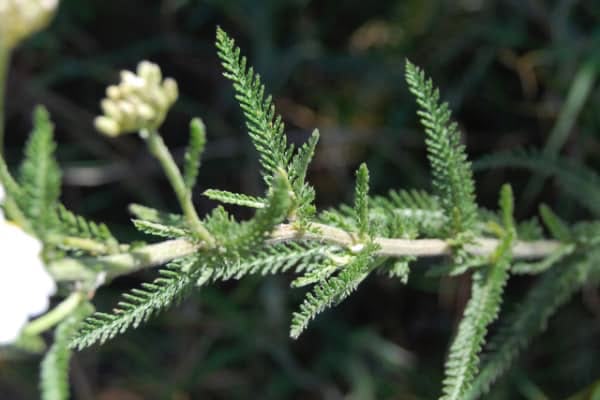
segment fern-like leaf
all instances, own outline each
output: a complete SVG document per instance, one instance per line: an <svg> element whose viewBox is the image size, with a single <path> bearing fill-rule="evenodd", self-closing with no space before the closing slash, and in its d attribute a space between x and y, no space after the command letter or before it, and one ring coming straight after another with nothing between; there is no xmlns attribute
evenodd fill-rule
<svg viewBox="0 0 600 400"><path fill-rule="evenodd" d="M266 201L263 199L249 195L213 189L209 189L204 192L204 195L212 200L218 201L225 204L232 204L252 208L264 208Z"/></svg>
<svg viewBox="0 0 600 400"><path fill-rule="evenodd" d="M67 209L64 205L58 204L56 209L57 221L57 229L61 235L89 239L91 239L102 244L106 247L108 253L116 253L119 249L119 243L105 224L89 221L83 217L75 214Z"/></svg>
<svg viewBox="0 0 600 400"><path fill-rule="evenodd" d="M388 196L377 196L370 200L371 214L376 213L379 208L384 215L385 220L393 222L396 219L402 222L403 225L410 225L416 227L418 234L427 237L437 237L447 222L447 218L442 209L437 198L423 191L413 190L393 190L388 193Z"/></svg>
<svg viewBox="0 0 600 400"><path fill-rule="evenodd" d="M490 270L485 272L479 271L474 274L471 298L468 303L462 320L459 326L457 335L450 349L450 353L446 365L446 377L444 381L444 386L442 400L457 400L462 399L464 394L469 388L477 372L479 356L489 324L497 318L502 298L502 292L508 277L508 257L504 257L499 262L492 266Z"/></svg>
<svg viewBox="0 0 600 400"><path fill-rule="evenodd" d="M310 322L320 313L331 306L340 302L356 289L360 283L364 280L376 265L373 254L377 248L374 244L369 244L359 253L354 258L339 274L320 283L314 288L312 293L308 293L298 312L294 313L291 326L290 336L295 339L304 331Z"/></svg>
<svg viewBox="0 0 600 400"><path fill-rule="evenodd" d="M478 371L479 357L489 325L498 317L502 300L503 291L509 276L509 270L511 258L511 250L515 235L513 216L513 210L514 202L510 186L504 185L501 191L500 204L505 233L499 246L490 258L491 265L488 269L475 272L473 278L472 293L459 326L457 334L451 346L446 366L442 400L462 400L464 395L469 389Z"/></svg>
<svg viewBox="0 0 600 400"><path fill-rule="evenodd" d="M169 213L157 210L153 208L148 207L137 204L131 204L129 207L129 211L138 219L146 221L153 222L163 225L172 226L176 226L181 228L185 227L185 223L184 219L182 215Z"/></svg>
<svg viewBox="0 0 600 400"><path fill-rule="evenodd" d="M421 109L418 114L425 129L428 158L432 168L433 182L444 211L451 221L449 234L454 235L467 231L472 228L475 222L477 209L475 201L475 194L471 165L467 158L464 146L460 142L460 136L456 123L451 122L451 113L446 102L440 104L440 95L438 90L434 87L431 79L427 79L423 71L407 60L406 65L406 79L411 92L416 96L416 100Z"/></svg>
<svg viewBox="0 0 600 400"><path fill-rule="evenodd" d="M464 399L475 399L488 391L491 385L507 370L519 353L531 340L536 335L545 330L548 321L558 308L570 299L573 294L580 290L582 285L587 281L591 270L600 254L598 250L589 252L587 256L575 255L563 262L561 268L554 268L547 272L535 286L530 290L525 298L514 311L502 320L502 324L498 331L489 341L486 347L486 351L482 359L482 369L469 391L465 394Z"/></svg>
<svg viewBox="0 0 600 400"><path fill-rule="evenodd" d="M190 237L190 232L184 228L175 226L168 225L164 225L156 222L134 219L133 218L132 222L135 228L144 233L147 234L159 237L170 238L182 238Z"/></svg>
<svg viewBox="0 0 600 400"><path fill-rule="evenodd" d="M300 193L305 182L308 169L308 167L313 158L316 146L319 140L319 130L314 130L307 142L300 147L289 165L288 173L293 189L296 194Z"/></svg>
<svg viewBox="0 0 600 400"><path fill-rule="evenodd" d="M25 147L25 157L20 169L19 183L22 189L21 195L16 201L21 211L27 218L33 228L41 238L56 224L56 215L54 211L60 194L61 174L59 167L54 157L56 145L53 136L53 127L48 112L42 107L37 107L34 114L34 128Z"/></svg>
<svg viewBox="0 0 600 400"><path fill-rule="evenodd" d="M183 172L185 185L190 192L195 185L197 179L201 156L204 150L206 142L206 132L204 123L200 119L196 118L190 122L190 141L185 153L184 160L184 167Z"/></svg>
<svg viewBox="0 0 600 400"><path fill-rule="evenodd" d="M40 388L41 392L41 398L44 400L65 400L69 398L69 364L72 352L69 346L69 342L72 336L77 330L84 318L93 312L93 307L88 303L84 303L62 322L58 326L55 331L54 342L45 356L41 364Z"/></svg>
<svg viewBox="0 0 600 400"><path fill-rule="evenodd" d="M361 238L365 238L369 230L369 211L368 207L369 177L369 172L367 166L363 162L357 171L356 176L357 177L355 191L355 205L354 207L357 218L357 223L359 231L359 235Z"/></svg>
<svg viewBox="0 0 600 400"><path fill-rule="evenodd" d="M267 275L283 273L292 269L297 273L313 270L314 269L339 252L339 248L335 246L324 246L320 244L299 244L294 242L271 245L261 249L254 254L235 260L235 262L216 267L213 274L213 280L219 280L240 279L245 276L258 274L263 276Z"/></svg>
<svg viewBox="0 0 600 400"><path fill-rule="evenodd" d="M180 300L195 284L199 275L200 268L195 268L198 260L192 257L170 263L166 268L159 271L160 276L151 283L142 284L143 289L134 289L130 292L123 294L123 299L114 310L112 314L97 312L84 321L80 330L70 343L70 347L81 350L96 343L103 343L109 340L131 328L136 328L157 312Z"/></svg>
<svg viewBox="0 0 600 400"><path fill-rule="evenodd" d="M286 170L293 151L293 146L288 146L281 117L276 115L271 96L265 97L265 90L259 75L255 73L252 67L247 68L247 59L240 55L240 50L235 43L221 28L217 28L216 43L219 57L225 70L224 76L232 81L236 94L236 98L239 102L245 116L247 129L255 147L259 153L263 176L267 184L270 184L271 177L279 169Z"/></svg>

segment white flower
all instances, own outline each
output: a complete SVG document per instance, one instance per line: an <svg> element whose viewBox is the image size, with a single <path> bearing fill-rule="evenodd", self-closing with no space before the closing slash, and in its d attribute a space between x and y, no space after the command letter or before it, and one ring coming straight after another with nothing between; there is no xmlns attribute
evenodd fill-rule
<svg viewBox="0 0 600 400"><path fill-rule="evenodd" d="M40 242L15 225L6 221L0 208L0 345L14 342L18 337L22 329L30 317L43 313L49 307L49 297L54 294L56 287L53 280L46 270L40 258L42 247ZM0 184L0 204L4 198L4 189Z"/></svg>
<svg viewBox="0 0 600 400"><path fill-rule="evenodd" d="M28 36L46 27L50 21L58 5L58 0L0 0L0 44L8 48L13 48L22 40Z"/></svg>

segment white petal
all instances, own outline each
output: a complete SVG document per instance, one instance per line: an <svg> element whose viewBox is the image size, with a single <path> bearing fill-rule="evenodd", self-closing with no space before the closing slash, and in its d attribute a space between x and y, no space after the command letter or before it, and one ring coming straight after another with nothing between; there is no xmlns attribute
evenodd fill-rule
<svg viewBox="0 0 600 400"><path fill-rule="evenodd" d="M5 344L15 340L29 318L44 312L49 307L49 297L57 291L55 283L45 268L39 256L43 246L39 241L16 226L4 221L0 221L0 344Z"/></svg>

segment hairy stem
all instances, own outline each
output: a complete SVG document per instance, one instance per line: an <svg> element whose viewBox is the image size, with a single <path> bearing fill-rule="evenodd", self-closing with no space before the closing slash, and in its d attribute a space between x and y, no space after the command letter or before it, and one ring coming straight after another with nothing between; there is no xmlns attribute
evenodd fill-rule
<svg viewBox="0 0 600 400"><path fill-rule="evenodd" d="M0 156L2 156L4 149L5 123L5 92L9 68L11 51L7 47L0 45Z"/></svg>
<svg viewBox="0 0 600 400"><path fill-rule="evenodd" d="M186 186L180 171L171 154L160 135L157 131L144 131L141 136L146 140L151 154L157 158L161 164L166 175L177 197L187 222L199 239L205 242L208 247L214 247L216 241L203 225L197 213L192 201L192 195Z"/></svg>
<svg viewBox="0 0 600 400"><path fill-rule="evenodd" d="M161 265L171 260L187 256L208 248L208 243L197 244L184 239L176 239L137 248L129 252L97 258L68 258L51 263L48 269L57 281L73 281L90 279L100 267L106 273L106 280L143 269ZM273 232L266 244L273 244L286 241L308 240L337 245L350 248L358 243L358 236L338 228L322 224L311 224L310 229L299 231L291 224L280 224ZM374 238L374 242L380 247L376 254L383 257L417 256L424 257L449 255L452 246L446 241L439 239L422 239L410 240L406 239ZM560 242L548 240L524 242L520 240L513 245L512 252L514 258L523 259L541 258L553 252L560 246ZM476 255L487 255L493 253L499 244L499 240L488 238L476 238L473 243L464 248L469 252Z"/></svg>

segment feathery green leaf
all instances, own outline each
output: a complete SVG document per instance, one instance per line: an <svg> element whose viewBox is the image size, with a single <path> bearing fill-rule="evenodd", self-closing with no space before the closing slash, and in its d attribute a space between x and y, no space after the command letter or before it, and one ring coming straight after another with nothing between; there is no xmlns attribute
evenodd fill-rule
<svg viewBox="0 0 600 400"><path fill-rule="evenodd" d="M190 231L180 227L168 225L164 225L159 223L148 221L143 220L133 219L132 222L135 228L144 233L155 236L169 238L183 238L190 237L191 234Z"/></svg>
<svg viewBox="0 0 600 400"><path fill-rule="evenodd" d="M69 347L69 343L73 334L75 334L83 319L93 312L93 307L88 303L84 303L77 308L74 312L58 325L55 331L54 342L45 356L41 364L40 388L41 392L41 398L44 400L65 400L69 398L69 365L72 351Z"/></svg>
<svg viewBox="0 0 600 400"><path fill-rule="evenodd" d="M343 268L339 274L320 283L314 288L312 293L308 293L298 312L294 313L291 326L290 336L295 339L304 331L310 322L320 313L331 306L340 302L350 295L358 286L378 264L374 260L373 254L376 250L378 246L371 244L367 244L360 253L356 254L350 263Z"/></svg>
<svg viewBox="0 0 600 400"><path fill-rule="evenodd" d="M319 131L315 129L306 143L305 143L300 147L289 165L288 174L293 188L296 194L299 194L305 182L308 169L308 167L313 158L316 146L319 140Z"/></svg>
<svg viewBox="0 0 600 400"><path fill-rule="evenodd" d="M369 232L368 194L369 192L369 172L367 166L363 162L356 173L355 202L354 208L357 218L357 223L359 231L359 236L364 239Z"/></svg>
<svg viewBox="0 0 600 400"><path fill-rule="evenodd" d="M446 369L442 400L461 400L471 384L477 373L479 360L479 354L483 346L488 327L498 316L502 299L503 290L507 280L510 256L506 251L501 258L486 271L478 271L474 273L471 297L466 307L463 318L459 326L457 335L452 344L446 365Z"/></svg>
<svg viewBox="0 0 600 400"><path fill-rule="evenodd" d="M61 179L61 173L54 156L56 146L53 135L53 127L48 112L41 106L35 109L34 118L34 128L25 147L25 157L20 169L19 183L22 189L21 195L16 200L18 206L38 235L42 238L56 223L56 216L55 211L60 193Z"/></svg>
<svg viewBox="0 0 600 400"><path fill-rule="evenodd" d="M183 171L185 184L189 191L191 191L195 185L197 178L201 160L201 157L205 147L206 141L206 133L205 126L201 119L195 117L190 124L190 141L185 153L184 160L184 166Z"/></svg>
<svg viewBox="0 0 600 400"><path fill-rule="evenodd" d="M225 70L224 76L232 81L238 101L246 119L246 127L255 147L260 155L260 162L263 169L262 173L266 183L270 184L271 178L279 168L286 170L293 152L293 146L288 146L286 137L284 133L284 125L280 116L276 115L271 96L265 97L265 90L259 75L255 73L252 67L247 68L247 59L240 55L240 50L235 43L221 28L217 28L216 43L219 57Z"/></svg>
<svg viewBox="0 0 600 400"><path fill-rule="evenodd" d="M172 214L157 210L153 208L148 207L137 204L131 204L129 207L129 211L138 219L156 223L169 226L176 226L181 228L185 227L185 222L183 216L178 214Z"/></svg>
<svg viewBox="0 0 600 400"><path fill-rule="evenodd" d="M497 333L491 338L486 346L486 351L483 357L481 373L477 377L469 391L465 394L464 399L475 399L489 390L490 385L498 379L509 367L520 351L531 341L532 337L545 330L549 319L561 305L568 301L575 292L579 291L588 278L591 269L600 255L597 249L585 255L573 255L569 260L565 260L560 268L553 268L546 273L527 294L515 310L502 320L501 326Z"/></svg>
<svg viewBox="0 0 600 400"><path fill-rule="evenodd" d="M218 201L225 204L232 204L252 208L265 208L265 200L260 198L244 194L236 193L225 191L213 189L209 189L204 192L204 195L212 200Z"/></svg>
<svg viewBox="0 0 600 400"><path fill-rule="evenodd" d="M197 266L198 260L194 257L183 259L172 262L166 268L159 271L160 276L151 283L142 284L143 289L134 289L130 292L123 294L123 299L114 310L112 314L97 312L84 321L81 328L69 344L71 348L83 349L97 343L103 343L109 340L131 328L136 328L142 323L147 321L152 315L178 301L193 288L201 271Z"/></svg>
<svg viewBox="0 0 600 400"><path fill-rule="evenodd" d="M512 254L511 250L516 235L513 218L514 200L511 187L504 184L501 190L499 204L504 225L504 232L499 245L490 258L490 267L474 272L471 297L467 305L456 336L451 346L446 366L442 400L462 400L464 395L469 389L478 371L479 363L479 354L483 346L489 325L497 318L501 307L503 291L509 276L509 271Z"/></svg>
<svg viewBox="0 0 600 400"><path fill-rule="evenodd" d="M451 122L451 113L446 103L439 103L440 95L438 90L434 87L431 79L427 79L423 71L407 60L406 65L406 80L412 93L416 96L416 100L421 109L418 114L425 129L428 158L432 168L433 182L443 209L451 221L449 234L454 235L471 229L475 223L477 210L475 199L475 192L470 161L468 161L464 146L460 142L460 136L456 123Z"/></svg>

